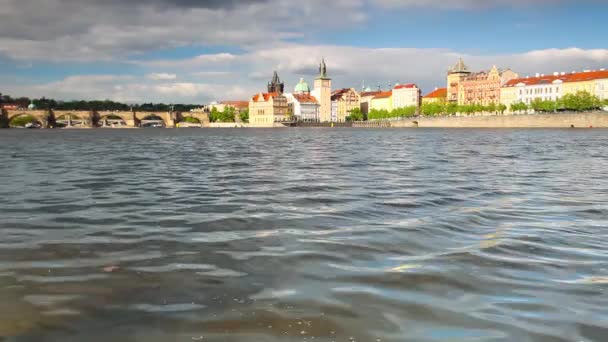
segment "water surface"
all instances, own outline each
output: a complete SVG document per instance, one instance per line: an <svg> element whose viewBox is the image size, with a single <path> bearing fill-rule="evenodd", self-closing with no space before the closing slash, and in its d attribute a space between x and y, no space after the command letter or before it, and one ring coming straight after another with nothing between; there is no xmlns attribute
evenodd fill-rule
<svg viewBox="0 0 608 342"><path fill-rule="evenodd" d="M607 341L608 335L608 135L606 130L375 130L367 129L203 130L1 130L0 135L0 340L11 341L396 341Z"/></svg>

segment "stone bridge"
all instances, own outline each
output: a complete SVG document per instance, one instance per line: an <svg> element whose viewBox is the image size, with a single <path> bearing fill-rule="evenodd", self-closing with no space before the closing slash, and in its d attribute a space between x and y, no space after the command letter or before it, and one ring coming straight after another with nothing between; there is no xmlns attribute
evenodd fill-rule
<svg viewBox="0 0 608 342"><path fill-rule="evenodd" d="M162 125L164 127L175 127L180 122L189 117L197 120L202 126L207 127L209 124L209 117L208 113L200 112L186 112L182 113L174 112L142 112L120 111L75 111L53 110L1 110L0 117L0 127L9 127L11 122L16 118L22 116L32 116L43 128L66 127L100 127L109 126L140 127L143 125L153 123Z"/></svg>

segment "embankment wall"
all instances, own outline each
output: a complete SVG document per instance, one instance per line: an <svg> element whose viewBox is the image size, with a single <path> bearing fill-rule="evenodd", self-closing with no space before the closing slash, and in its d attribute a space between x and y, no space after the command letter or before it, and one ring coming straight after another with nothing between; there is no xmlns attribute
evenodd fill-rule
<svg viewBox="0 0 608 342"><path fill-rule="evenodd" d="M599 128L608 128L608 112L591 112L589 113L545 114L517 115L470 116L470 117L461 116L431 117L419 117L390 122L390 127L452 128L569 128L573 126L577 128L586 128L590 127Z"/></svg>

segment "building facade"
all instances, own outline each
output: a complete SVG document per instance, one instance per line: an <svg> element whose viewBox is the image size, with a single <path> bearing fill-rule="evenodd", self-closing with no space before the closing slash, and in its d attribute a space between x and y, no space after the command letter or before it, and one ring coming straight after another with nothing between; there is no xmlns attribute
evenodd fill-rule
<svg viewBox="0 0 608 342"><path fill-rule="evenodd" d="M471 73L460 82L458 96L459 97L458 104L463 105L479 104L483 105L496 104L500 104L500 92L503 85L512 80L518 78L517 74L509 69L505 70L500 70L494 65L491 70L487 72L484 71L476 73Z"/></svg>
<svg viewBox="0 0 608 342"><path fill-rule="evenodd" d="M281 83L276 72L275 72L272 80L268 85L268 90L278 90L281 92L276 92L260 93L253 96L249 102L249 123L251 127L273 127L277 124L291 120L287 98L281 93L284 88L283 83Z"/></svg>
<svg viewBox="0 0 608 342"><path fill-rule="evenodd" d="M447 101L447 88L435 88L435 90L422 97L422 104L431 103L446 103Z"/></svg>
<svg viewBox="0 0 608 342"><path fill-rule="evenodd" d="M360 94L360 109L365 119L367 119L367 115L371 109L371 102L374 97L380 93L380 91L373 91L369 88L363 90Z"/></svg>
<svg viewBox="0 0 608 342"><path fill-rule="evenodd" d="M350 116L350 111L356 108L360 108L361 106L360 95L355 89L351 88L345 88L332 92L331 100L332 106L332 112L331 116L333 122L345 122L346 118Z"/></svg>
<svg viewBox="0 0 608 342"><path fill-rule="evenodd" d="M393 103L392 98L392 91L384 91L386 92L381 92L372 98L371 103L370 111L373 110L384 110L389 111L389 112L393 110L392 103Z"/></svg>
<svg viewBox="0 0 608 342"><path fill-rule="evenodd" d="M287 99L290 111L298 121L309 122L319 122L320 120L319 111L320 113L320 107L319 103L315 97L311 95L311 92L308 84L302 78L296 86L293 93L285 95Z"/></svg>
<svg viewBox="0 0 608 342"><path fill-rule="evenodd" d="M319 103L320 106L319 111L320 122L330 122L332 118L331 117L331 88L332 84L331 79L327 75L327 67L324 58L319 67L319 76L315 79L314 84L314 89L310 94L315 97Z"/></svg>
<svg viewBox="0 0 608 342"><path fill-rule="evenodd" d="M395 86L392 91L392 108L401 108L414 106L419 107L421 103L421 91L416 84L405 84Z"/></svg>
<svg viewBox="0 0 608 342"><path fill-rule="evenodd" d="M461 57L458 62L448 70L447 79L447 102L459 102L459 98L460 86L461 82L471 74L468 68Z"/></svg>
<svg viewBox="0 0 608 342"><path fill-rule="evenodd" d="M596 96L601 100L608 98L608 71L602 70L597 71L588 71L567 73L563 72L556 72L551 75L537 74L533 77L520 78L509 81L501 88L501 103L505 105L509 108L513 103L522 103L529 104L536 100L548 100L555 101L568 94L576 94L577 92L584 91Z"/></svg>

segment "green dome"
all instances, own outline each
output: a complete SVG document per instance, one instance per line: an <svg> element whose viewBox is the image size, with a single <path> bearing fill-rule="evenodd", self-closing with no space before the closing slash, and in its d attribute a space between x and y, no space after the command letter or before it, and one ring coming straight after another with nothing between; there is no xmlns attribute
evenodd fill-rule
<svg viewBox="0 0 608 342"><path fill-rule="evenodd" d="M296 86L294 90L294 93L310 93L310 89L309 85L305 82L303 78L301 78L299 83Z"/></svg>
<svg viewBox="0 0 608 342"><path fill-rule="evenodd" d="M29 104L28 108L29 110L33 110L37 108L36 107L34 103L33 102L33 101Z"/></svg>

